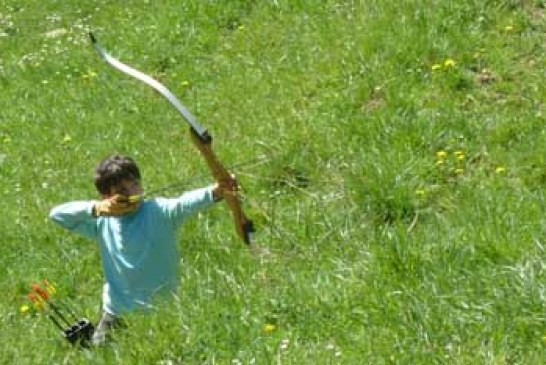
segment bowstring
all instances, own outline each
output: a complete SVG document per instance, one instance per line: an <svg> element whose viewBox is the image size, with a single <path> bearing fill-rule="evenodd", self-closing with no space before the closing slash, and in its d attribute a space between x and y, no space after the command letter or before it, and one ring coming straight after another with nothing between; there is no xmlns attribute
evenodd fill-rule
<svg viewBox="0 0 546 365"><path fill-rule="evenodd" d="M205 176L209 176L210 172L204 172L199 174L191 176L191 177L175 181L146 191L144 195L147 197L151 197L158 194L163 192L172 190L182 188L186 186L191 182L203 179ZM255 167L272 161L272 158L265 158L262 156L235 164L228 165L227 168L230 171L235 170L242 167L247 168ZM250 174L238 173L237 175L248 176Z"/></svg>

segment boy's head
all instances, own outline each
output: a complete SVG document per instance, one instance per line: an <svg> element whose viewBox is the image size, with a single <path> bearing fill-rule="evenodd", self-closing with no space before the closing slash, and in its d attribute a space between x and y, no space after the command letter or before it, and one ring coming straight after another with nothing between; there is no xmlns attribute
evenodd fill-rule
<svg viewBox="0 0 546 365"><path fill-rule="evenodd" d="M139 169L135 162L129 157L117 154L106 157L101 161L95 169L94 181L95 186L100 194L104 197L108 197L117 194L129 196L142 193L142 188L140 183L141 177Z"/></svg>

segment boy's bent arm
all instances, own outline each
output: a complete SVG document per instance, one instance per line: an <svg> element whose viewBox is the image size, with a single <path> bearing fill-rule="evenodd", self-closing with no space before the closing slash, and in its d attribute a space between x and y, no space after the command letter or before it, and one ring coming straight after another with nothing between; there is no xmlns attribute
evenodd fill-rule
<svg viewBox="0 0 546 365"><path fill-rule="evenodd" d="M76 201L62 204L53 208L50 213L50 218L63 227L69 230L89 238L95 238L97 233L97 226L96 219L93 215L93 208L96 202L94 201Z"/></svg>

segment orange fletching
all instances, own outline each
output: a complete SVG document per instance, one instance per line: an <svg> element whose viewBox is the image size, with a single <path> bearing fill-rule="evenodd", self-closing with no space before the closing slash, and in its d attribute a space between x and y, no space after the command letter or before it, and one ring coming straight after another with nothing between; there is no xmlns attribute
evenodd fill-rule
<svg viewBox="0 0 546 365"><path fill-rule="evenodd" d="M32 284L31 287L32 291L40 296L43 300L47 300L49 296L48 290L44 289L37 284Z"/></svg>

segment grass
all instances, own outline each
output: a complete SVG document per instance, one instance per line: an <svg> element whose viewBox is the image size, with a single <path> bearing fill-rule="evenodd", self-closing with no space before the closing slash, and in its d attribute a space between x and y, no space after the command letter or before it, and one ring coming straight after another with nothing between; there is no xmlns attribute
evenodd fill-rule
<svg viewBox="0 0 546 365"><path fill-rule="evenodd" d="M1 310L3 363L246 364L540 364L546 355L545 293L546 171L545 85L546 4L542 0L445 2L437 1L216 1L109 2L8 1L0 11L0 171L2 250ZM258 228L257 241L272 252L268 257L254 257L236 239L226 207L218 206L189 221L180 234L182 282L178 298L159 305L152 313L129 315L130 330L118 332L115 342L104 348L84 352L65 344L45 317L20 314L30 282L46 278L56 283L59 291L82 315L97 319L102 279L99 254L92 243L63 231L46 218L50 208L64 201L96 198L90 176L96 161L115 150L135 157L143 171L146 188L168 195L210 183L204 162L189 141L184 123L170 106L148 88L111 69L96 56L86 37L91 30L114 56L162 80L211 131L219 158L236 173L244 189L245 206Z"/></svg>

